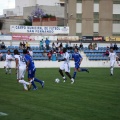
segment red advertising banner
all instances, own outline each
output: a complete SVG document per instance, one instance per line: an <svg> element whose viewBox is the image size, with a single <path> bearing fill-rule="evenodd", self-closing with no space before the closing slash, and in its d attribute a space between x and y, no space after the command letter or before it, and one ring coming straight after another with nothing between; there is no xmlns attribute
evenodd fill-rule
<svg viewBox="0 0 120 120"><path fill-rule="evenodd" d="M30 34L25 35L27 34L12 34L12 40L17 40L30 41L34 41L35 39L35 37L30 35Z"/></svg>
<svg viewBox="0 0 120 120"><path fill-rule="evenodd" d="M104 37L102 36L94 36L93 39L95 41L103 41L104 39Z"/></svg>

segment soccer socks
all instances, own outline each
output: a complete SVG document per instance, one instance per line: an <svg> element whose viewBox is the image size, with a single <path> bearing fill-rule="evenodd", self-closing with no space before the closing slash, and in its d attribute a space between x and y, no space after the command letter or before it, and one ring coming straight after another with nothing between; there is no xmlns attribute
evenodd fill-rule
<svg viewBox="0 0 120 120"><path fill-rule="evenodd" d="M8 70L7 66L5 69L7 75Z"/></svg>
<svg viewBox="0 0 120 120"><path fill-rule="evenodd" d="M110 70L111 74L112 76L113 74L113 68L112 66Z"/></svg>
<svg viewBox="0 0 120 120"><path fill-rule="evenodd" d="M37 89L37 88L34 82L34 79L30 81L33 87L33 89Z"/></svg>
<svg viewBox="0 0 120 120"><path fill-rule="evenodd" d="M24 90L28 90L28 89L26 85L27 84L23 84Z"/></svg>
<svg viewBox="0 0 120 120"><path fill-rule="evenodd" d="M76 76L76 74L78 72L74 72L73 77L74 80Z"/></svg>
<svg viewBox="0 0 120 120"><path fill-rule="evenodd" d="M38 82L42 85L43 83L44 82L36 78L33 79L35 80L33 81Z"/></svg>
<svg viewBox="0 0 120 120"><path fill-rule="evenodd" d="M9 68L9 74L11 74L11 68Z"/></svg>

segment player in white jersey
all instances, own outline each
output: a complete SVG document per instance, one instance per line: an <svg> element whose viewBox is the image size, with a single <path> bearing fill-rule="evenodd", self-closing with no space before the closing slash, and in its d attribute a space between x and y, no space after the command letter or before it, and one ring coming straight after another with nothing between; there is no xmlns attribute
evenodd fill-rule
<svg viewBox="0 0 120 120"><path fill-rule="evenodd" d="M64 82L66 81L66 77L64 76L63 71L64 70L66 75L70 78L72 82L70 83L73 84L74 83L74 79L71 77L70 72L70 68L69 57L70 57L65 47L63 50L63 59L58 61L58 62L63 61L64 61L60 67L59 72L63 78L64 79L63 83Z"/></svg>
<svg viewBox="0 0 120 120"><path fill-rule="evenodd" d="M26 71L26 64L23 57L20 55L19 54L18 50L16 50L18 49L14 50L14 54L16 66L17 75L17 79L19 83L23 84L24 88L24 90L28 90L28 88L30 89L31 85L31 83L27 82L24 80L24 76ZM27 88L27 84L29 87Z"/></svg>
<svg viewBox="0 0 120 120"><path fill-rule="evenodd" d="M14 60L14 59L11 54L10 50L8 50L6 56L5 65L4 63L4 68L6 72L7 75L7 73L11 74L11 61Z"/></svg>
<svg viewBox="0 0 120 120"><path fill-rule="evenodd" d="M119 64L118 59L119 58L114 51L113 48L110 48L109 56L110 60L110 74L112 77L113 73L114 66L116 59L118 64Z"/></svg>

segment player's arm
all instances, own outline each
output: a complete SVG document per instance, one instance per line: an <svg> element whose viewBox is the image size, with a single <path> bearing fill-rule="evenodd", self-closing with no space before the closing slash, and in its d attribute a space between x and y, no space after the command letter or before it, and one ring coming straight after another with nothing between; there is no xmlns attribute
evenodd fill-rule
<svg viewBox="0 0 120 120"><path fill-rule="evenodd" d="M63 58L63 59L57 61L59 62L67 60L65 59L67 58Z"/></svg>
<svg viewBox="0 0 120 120"><path fill-rule="evenodd" d="M117 55L116 58L117 64L119 64L119 57Z"/></svg>
<svg viewBox="0 0 120 120"><path fill-rule="evenodd" d="M80 63L80 65L83 60L82 56L79 54Z"/></svg>

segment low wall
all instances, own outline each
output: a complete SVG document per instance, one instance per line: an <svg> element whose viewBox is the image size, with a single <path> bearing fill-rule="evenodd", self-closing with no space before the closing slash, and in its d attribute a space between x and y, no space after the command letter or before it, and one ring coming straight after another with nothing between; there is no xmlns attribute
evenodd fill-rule
<svg viewBox="0 0 120 120"><path fill-rule="evenodd" d="M110 67L110 62L108 61L109 62L103 61L90 61L86 59L85 61L85 58L82 62L81 67L94 67L92 68L99 67ZM35 63L36 68L59 68L62 63L63 62L53 61L34 61ZM1 61L0 64L0 68L3 68L4 66L4 61ZM70 66L73 67L74 67L74 61L70 61ZM12 61L12 68L15 68L15 63L16 62ZM115 67L119 67L116 61L115 66Z"/></svg>

